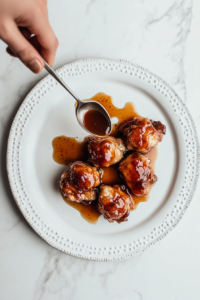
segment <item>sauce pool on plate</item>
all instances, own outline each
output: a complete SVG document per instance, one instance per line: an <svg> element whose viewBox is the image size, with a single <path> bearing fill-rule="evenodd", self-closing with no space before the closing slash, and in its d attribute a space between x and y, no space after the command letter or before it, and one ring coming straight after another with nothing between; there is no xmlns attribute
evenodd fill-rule
<svg viewBox="0 0 200 300"><path fill-rule="evenodd" d="M87 162L88 158L88 154L87 147L84 141L80 142L75 138L63 136L59 136L54 139L52 143L53 149L53 158L56 162L60 164L67 165L72 162L78 160L82 161ZM113 125L111 135L116 137L119 135L117 129L120 124L125 121L133 117L140 117L136 110L134 105L130 102L126 103L123 108L119 108L114 105L111 97L103 93L99 93L94 96L90 99L96 101L103 105L109 114L111 118L116 117L118 118L118 122ZM97 201L94 201L91 205L86 205L66 200L67 199L63 198L66 203L75 209L79 211L82 217L87 221L94 224L99 220L100 214L97 208ZM109 185L119 184L123 184L123 180L119 175L117 170L118 168L118 163L107 168L102 168L103 172L102 179L102 183ZM87 126L84 124L91 132L95 132L92 130L90 130L89 126L93 126L94 122L97 118L93 113L97 111L88 111L85 115L85 122L87 122ZM155 168L155 164L157 156L157 146L151 149L145 156L151 160L151 166L154 172ZM144 202L148 200L149 196L138 197L138 196L131 195L134 202L133 210L137 208L137 206L140 202ZM101 119L101 116L98 116L98 122L95 123L98 124ZM102 126L104 133L106 129L106 125ZM97 127L99 126L94 125L96 130L100 130ZM90 124L90 118L93 118L91 122ZM101 134L97 132L96 134Z"/></svg>
<svg viewBox="0 0 200 300"><path fill-rule="evenodd" d="M80 212L81 216L88 222L92 224L96 224L101 214L99 212L97 206L97 202L95 201L89 205L84 205L80 203L70 201L66 199L62 196L64 200L67 204L75 209Z"/></svg>
<svg viewBox="0 0 200 300"><path fill-rule="evenodd" d="M118 122L112 126L112 131L110 135L112 136L116 136L118 135L118 131L117 130L118 126L126 120L127 120L133 117L140 117L140 116L137 112L135 107L133 103L129 102L125 103L125 106L121 108L116 107L114 104L111 96L107 95L104 93L99 93L97 94L90 99L93 100L94 100L101 104L106 110L110 116L111 119L116 117L118 120Z"/></svg>
<svg viewBox="0 0 200 300"><path fill-rule="evenodd" d="M88 157L87 147L84 141L80 142L75 138L63 136L58 136L57 138L56 136L52 142L53 150L53 160L60 164L67 165L72 162L78 160L85 161L89 158Z"/></svg>

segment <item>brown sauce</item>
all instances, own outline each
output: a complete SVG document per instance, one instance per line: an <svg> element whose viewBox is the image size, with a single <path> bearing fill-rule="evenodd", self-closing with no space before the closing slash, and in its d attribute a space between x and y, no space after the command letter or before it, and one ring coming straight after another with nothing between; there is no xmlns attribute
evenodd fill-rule
<svg viewBox="0 0 200 300"><path fill-rule="evenodd" d="M98 220L101 214L99 212L97 207L97 203L95 200L92 204L88 205L84 205L80 203L69 201L63 197L64 201L70 206L74 208L79 211L82 217L88 222L93 224L97 223Z"/></svg>
<svg viewBox="0 0 200 300"><path fill-rule="evenodd" d="M102 183L108 185L118 184L122 183L122 179L119 177L118 172L118 164L116 164L109 167L106 167L102 168L103 172L102 179Z"/></svg>
<svg viewBox="0 0 200 300"><path fill-rule="evenodd" d="M132 207L131 211L136 209L139 203L144 202L145 202L149 199L149 195L145 196L141 196L141 197L133 195L131 195L133 202L133 209Z"/></svg>
<svg viewBox="0 0 200 300"><path fill-rule="evenodd" d="M96 110L90 110L85 113L83 121L84 125L88 130L94 134L102 136L106 135L110 132L110 128L109 123L105 116L100 112Z"/></svg>
<svg viewBox="0 0 200 300"><path fill-rule="evenodd" d="M94 100L100 103L107 111L110 116L111 119L115 117L119 120L118 121L117 123L113 125L111 134L109 135L114 136L118 135L117 134L117 127L123 122L133 117L140 117L140 116L137 112L135 107L133 103L129 102L127 102L123 108L119 108L115 106L112 100L112 97L103 93L99 93L97 94L90 99L93 100Z"/></svg>
<svg viewBox="0 0 200 300"><path fill-rule="evenodd" d="M87 146L86 146L84 141L82 142L77 141L77 139L75 138L63 136L59 136L55 138L54 139L52 143L53 149L53 158L57 163L65 165L68 165L69 163L77 160L86 161L88 157Z"/></svg>
<svg viewBox="0 0 200 300"><path fill-rule="evenodd" d="M80 142L75 138L63 136L59 136L54 139L52 143L53 149L53 158L56 162L60 164L67 165L71 162L78 160L84 161L86 162L88 158L87 148L84 141ZM128 119L135 116L136 117L141 116L137 113L133 104L129 102L125 104L124 108L119 108L114 105L111 97L103 93L99 93L90 99L97 101L105 107L109 114L111 118L116 117L118 118L118 122L113 125L111 136L118 136L117 128L119 124ZM79 211L82 217L87 221L94 224L99 220L100 214L97 208L97 201L89 205L84 205L80 203L69 201L63 198L67 204ZM102 183L109 185L119 184L123 184L123 180L119 175L117 171L118 167L118 164L106 168L102 168L103 172ZM155 164L158 153L157 146L148 152L145 156L151 160L151 166L155 172ZM134 202L133 210L137 208L137 206L140 202L144 202L148 200L150 196L137 197L139 196L131 195Z"/></svg>

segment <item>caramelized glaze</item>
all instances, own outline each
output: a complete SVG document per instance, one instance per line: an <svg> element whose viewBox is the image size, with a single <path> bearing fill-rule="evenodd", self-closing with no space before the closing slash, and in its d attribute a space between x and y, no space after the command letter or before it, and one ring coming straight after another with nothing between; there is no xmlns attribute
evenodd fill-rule
<svg viewBox="0 0 200 300"><path fill-rule="evenodd" d="M125 181L127 186L128 186L134 195L140 196L144 196L149 194L151 185L157 181L157 177L152 170L151 166L150 165L150 160L149 160L144 156L136 152L132 152L131 154L127 156L124 160L120 162L119 166L119 170L123 177Z"/></svg>
<svg viewBox="0 0 200 300"><path fill-rule="evenodd" d="M155 165L158 154L158 150L157 146L153 148L145 155L148 159L152 160L151 161L150 165L154 173L155 171ZM150 194L146 196L142 196L138 197L140 196L131 195L131 196L133 200L133 209L131 210L135 210L137 208L138 204L142 202L146 202L149 198ZM151 189L153 186L154 185L151 185Z"/></svg>
<svg viewBox="0 0 200 300"><path fill-rule="evenodd" d="M113 187L104 185L100 185L100 190L98 202L98 209L109 222L113 222L115 221L119 223L129 220L126 218L129 216L129 212L132 206L132 202L130 198L129 193L126 192L126 190L125 186L115 185Z"/></svg>
<svg viewBox="0 0 200 300"><path fill-rule="evenodd" d="M78 160L84 161L86 162L88 158L87 146L86 146L84 141L80 142L75 138L63 136L59 136L54 139L52 143L53 149L53 158L56 162L60 164L67 165L71 162ZM123 108L119 108L114 105L111 97L103 93L99 93L90 99L97 101L105 107L109 114L111 118L115 117L118 118L118 122L113 125L111 136L118 136L117 127L124 121L130 118L140 116L136 111L135 107L131 102L126 103ZM99 220L100 214L97 208L97 201L95 201L89 205L85 205L67 200L63 197L66 203L80 212L81 216L87 221L94 224ZM109 185L122 184L123 182L122 178L119 177L117 169L118 169L118 164L116 164L107 168L102 168L103 172L102 183ZM153 147L145 156L151 160L151 166L154 172L156 159L158 154L157 147ZM137 208L137 206L140 202L144 202L149 199L149 195L147 196L140 197L133 195L131 195L134 202L133 210Z"/></svg>
<svg viewBox="0 0 200 300"><path fill-rule="evenodd" d="M109 136L103 137L98 137L93 135L85 138L85 142L86 142L88 148L88 152L90 155L89 160L94 166L99 167L108 167L119 162L121 160L126 149L122 140L123 139L117 139L113 137Z"/></svg>
<svg viewBox="0 0 200 300"><path fill-rule="evenodd" d="M61 177L60 184L60 189L65 198L71 201L75 201L79 203L83 201L88 203L93 200L96 200L98 195L98 191L97 187L101 184L101 172L97 168L93 167L88 164L81 161L74 161L70 166L68 171L63 173Z"/></svg>
<svg viewBox="0 0 200 300"><path fill-rule="evenodd" d="M109 167L101 168L103 172L102 179L102 183L108 185L121 184L123 183L123 179L120 176L118 171L119 163ZM151 149L145 156L146 157L151 160L151 161L150 165L154 173L155 171L155 165L158 154L158 150L157 145L156 147ZM138 202L139 201L136 196L136 202ZM146 197L138 197L138 198L142 198L146 199ZM142 202L144 201L146 200L142 200Z"/></svg>
<svg viewBox="0 0 200 300"><path fill-rule="evenodd" d="M134 117L126 121L118 127L118 131L120 131L123 135L123 139L127 149L130 150L136 151L140 153L145 154L149 152L151 148L155 147L158 143L162 141L163 135L166 131L166 127L161 122L157 122L150 120L147 118L138 117Z"/></svg>

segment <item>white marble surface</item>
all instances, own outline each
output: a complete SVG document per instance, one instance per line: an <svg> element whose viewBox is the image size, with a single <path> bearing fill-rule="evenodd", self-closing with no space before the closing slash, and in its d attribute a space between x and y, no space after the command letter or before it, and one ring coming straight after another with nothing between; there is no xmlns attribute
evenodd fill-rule
<svg viewBox="0 0 200 300"><path fill-rule="evenodd" d="M146 300L180 300L200 300L200 287L199 283L200 273L200 186L196 191L192 204L177 228L156 247L127 261L105 263L82 260L59 252L48 245L29 227L16 206L9 188L6 171L6 147L9 130L14 116L20 104L28 92L45 73L34 75L17 60L9 57L5 52L5 45L0 40L0 153L1 157L0 190L0 237L0 299L5 300L17 299L48 300L66 299L73 300L85 299ZM66 0L55 1L51 0L49 4L50 20L60 42L55 67L80 58L97 57L122 58L140 64L161 76L173 86L179 94L187 103L196 123L197 129L200 136L200 41L199 37L200 19L200 0L109 0L76 0L72 1Z"/></svg>

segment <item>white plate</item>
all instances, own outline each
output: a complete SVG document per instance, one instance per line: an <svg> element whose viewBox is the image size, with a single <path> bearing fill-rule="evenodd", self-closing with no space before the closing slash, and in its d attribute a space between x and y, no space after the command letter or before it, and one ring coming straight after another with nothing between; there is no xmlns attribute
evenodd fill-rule
<svg viewBox="0 0 200 300"><path fill-rule="evenodd" d="M60 196L58 182L65 167L56 163L52 157L52 141L56 136L63 135L82 138L87 134L78 124L75 117L74 100L64 89L59 86L51 76L46 77L36 85L23 102L13 122L8 142L7 167L10 185L16 202L27 221L40 236L51 245L60 250L79 257L96 260L118 260L130 257L145 250L159 241L164 237L176 226L186 210L192 198L196 186L198 174L198 141L194 123L185 105L170 86L159 77L144 69L128 62L103 59L87 59L64 66L57 71L81 99L87 99L99 92L103 92L112 96L116 105L122 108L127 101L131 101L135 104L139 114L154 120L159 120L167 126L167 132L159 146L155 172L158 177L158 181L151 191L150 198L147 202L139 204L138 208L130 214L128 222L111 224L101 216L97 224L93 225L85 221L76 210L66 204Z"/></svg>

